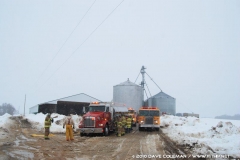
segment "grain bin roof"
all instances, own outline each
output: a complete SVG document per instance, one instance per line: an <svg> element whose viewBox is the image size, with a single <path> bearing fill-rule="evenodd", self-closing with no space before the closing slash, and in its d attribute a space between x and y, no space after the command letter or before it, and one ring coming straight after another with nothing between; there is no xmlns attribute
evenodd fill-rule
<svg viewBox="0 0 240 160"><path fill-rule="evenodd" d="M117 85L114 86L140 86L132 82L128 79L128 80L124 82Z"/></svg>
<svg viewBox="0 0 240 160"><path fill-rule="evenodd" d="M171 96L161 91L162 92L160 92L152 97L149 98L171 98L176 99L172 97Z"/></svg>

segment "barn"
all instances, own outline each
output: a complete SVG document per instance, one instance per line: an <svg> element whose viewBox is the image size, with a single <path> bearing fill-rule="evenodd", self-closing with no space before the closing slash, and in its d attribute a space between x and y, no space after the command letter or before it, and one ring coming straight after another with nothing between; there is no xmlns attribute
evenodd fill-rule
<svg viewBox="0 0 240 160"><path fill-rule="evenodd" d="M50 101L38 104L34 106L29 109L29 113L39 113L41 112L45 114L48 113L56 113L64 115L71 114L75 114L82 115L83 113L83 108L87 106L92 102L101 102L101 101L84 93L79 93L81 94L78 94L62 98L55 100Z"/></svg>

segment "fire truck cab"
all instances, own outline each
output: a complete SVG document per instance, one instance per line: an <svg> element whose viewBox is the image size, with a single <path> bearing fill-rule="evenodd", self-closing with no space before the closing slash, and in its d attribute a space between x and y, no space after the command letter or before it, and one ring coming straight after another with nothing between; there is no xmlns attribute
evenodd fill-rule
<svg viewBox="0 0 240 160"><path fill-rule="evenodd" d="M80 136L91 134L95 134L100 133L106 136L108 136L110 131L114 131L115 130L114 119L114 115L115 111L110 102L94 102L89 105L88 111L87 113L83 115L82 119L79 124L80 134Z"/></svg>
<svg viewBox="0 0 240 160"><path fill-rule="evenodd" d="M150 128L154 129L159 130L160 126L160 109L156 107L141 107L139 110L137 121L139 125L139 131L143 130L144 129Z"/></svg>

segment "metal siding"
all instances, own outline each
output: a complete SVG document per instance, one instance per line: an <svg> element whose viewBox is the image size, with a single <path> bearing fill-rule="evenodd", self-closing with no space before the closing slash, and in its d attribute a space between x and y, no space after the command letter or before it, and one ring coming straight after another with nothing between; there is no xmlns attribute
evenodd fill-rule
<svg viewBox="0 0 240 160"><path fill-rule="evenodd" d="M113 102L122 103L126 105L127 107L131 107L137 110L143 105L143 92L142 87L135 84L129 81L122 83L113 87Z"/></svg>
<svg viewBox="0 0 240 160"><path fill-rule="evenodd" d="M169 114L175 115L176 113L176 102L175 98L172 97L162 92L160 92L160 93L147 100L148 104L151 104L151 106L155 106L159 108L160 108L160 113L165 112Z"/></svg>
<svg viewBox="0 0 240 160"><path fill-rule="evenodd" d="M101 101L97 99L86 94L82 93L79 94L66 97L60 99L54 100L39 104L38 104L36 109L36 106L34 106L30 108L29 107L29 112L31 113L35 113L39 111L39 107L38 106L40 106L48 104L53 104L57 105L58 101L76 102L90 103L93 102L99 102Z"/></svg>
<svg viewBox="0 0 240 160"><path fill-rule="evenodd" d="M126 107L113 106L113 107L115 110L115 112L128 112L128 108Z"/></svg>
<svg viewBox="0 0 240 160"><path fill-rule="evenodd" d="M56 112L57 104L41 104L40 106L39 104L38 113L40 113L41 112L45 114L48 113L58 113Z"/></svg>
<svg viewBox="0 0 240 160"><path fill-rule="evenodd" d="M87 109L87 105L88 107L90 103L80 102L74 102L62 101L58 101L57 105L56 112L57 113L64 115L73 114L83 115L84 114L83 111L83 107L86 107Z"/></svg>
<svg viewBox="0 0 240 160"><path fill-rule="evenodd" d="M29 111L30 115L32 113L37 113L38 111L39 106L37 105L35 106L30 108Z"/></svg>
<svg viewBox="0 0 240 160"><path fill-rule="evenodd" d="M145 106L153 107L154 106L153 103L153 98L149 98L145 103Z"/></svg>

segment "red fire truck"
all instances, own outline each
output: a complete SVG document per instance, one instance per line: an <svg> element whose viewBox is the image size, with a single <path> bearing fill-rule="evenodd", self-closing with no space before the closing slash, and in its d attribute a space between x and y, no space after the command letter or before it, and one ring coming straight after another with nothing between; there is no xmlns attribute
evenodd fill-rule
<svg viewBox="0 0 240 160"><path fill-rule="evenodd" d="M99 133L103 135L108 136L110 131L115 131L114 116L115 111L110 102L94 102L89 105L88 111L87 113L83 115L82 119L79 124L80 134L80 136L91 134L99 134Z"/></svg>

